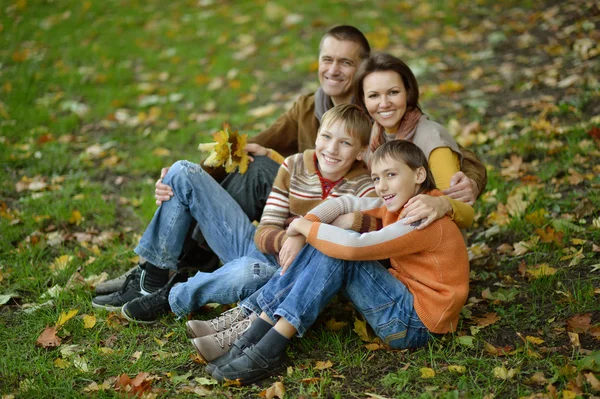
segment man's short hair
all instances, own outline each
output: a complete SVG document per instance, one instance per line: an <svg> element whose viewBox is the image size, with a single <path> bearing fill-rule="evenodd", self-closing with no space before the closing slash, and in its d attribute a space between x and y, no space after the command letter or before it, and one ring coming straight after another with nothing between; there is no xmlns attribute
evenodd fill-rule
<svg viewBox="0 0 600 399"><path fill-rule="evenodd" d="M371 49L368 41L362 32L356 28L352 26L346 25L341 25L330 29L322 38L319 47L320 51L324 40L328 37L332 37L339 41L350 41L355 43L359 45L360 49L359 56L361 60L363 60L369 57Z"/></svg>
<svg viewBox="0 0 600 399"><path fill-rule="evenodd" d="M332 108L323 114L319 131L323 126L333 124L337 122L344 123L344 126L346 133L355 138L359 139L361 147L366 147L369 143L372 125L370 118L366 112L355 104L346 103L338 105Z"/></svg>

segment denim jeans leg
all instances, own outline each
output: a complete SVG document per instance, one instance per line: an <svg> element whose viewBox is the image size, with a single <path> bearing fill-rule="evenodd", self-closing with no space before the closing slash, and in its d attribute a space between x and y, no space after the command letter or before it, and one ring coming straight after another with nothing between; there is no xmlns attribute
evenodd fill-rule
<svg viewBox="0 0 600 399"><path fill-rule="evenodd" d="M413 296L405 285L397 279L384 267L376 261L352 262L352 266L348 268L344 286L342 291L350 300L367 321L382 340L394 348L413 348L425 345L430 338L430 334L419 318L415 310Z"/></svg>
<svg viewBox="0 0 600 399"><path fill-rule="evenodd" d="M173 188L174 196L160 207L141 240L136 250L139 255L160 266L175 268L178 257L181 251L186 232L193 217L198 223L208 244L222 261L226 263L256 251L253 239L256 228L245 215L240 207L224 189L207 173L199 165L186 161L177 161L170 169L163 182ZM259 259L267 261L262 255Z"/></svg>
<svg viewBox="0 0 600 399"><path fill-rule="evenodd" d="M311 246L306 245L283 276L277 274L262 288L257 300L262 310L273 320L282 317L295 327L300 338L317 318L319 314L342 287L344 279L344 271L348 262L326 256Z"/></svg>
<svg viewBox="0 0 600 399"><path fill-rule="evenodd" d="M198 272L186 282L174 286L169 293L169 303L172 311L178 316L182 317L210 302L224 304L235 303L251 295L264 285L278 269L276 261L268 262L252 257L242 257L224 265L220 268L211 273Z"/></svg>

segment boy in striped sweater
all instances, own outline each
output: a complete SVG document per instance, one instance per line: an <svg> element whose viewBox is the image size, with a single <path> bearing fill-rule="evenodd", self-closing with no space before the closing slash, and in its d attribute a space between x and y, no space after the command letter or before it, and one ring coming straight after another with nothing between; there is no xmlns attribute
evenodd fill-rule
<svg viewBox="0 0 600 399"><path fill-rule="evenodd" d="M302 336L335 294L341 291L349 298L382 340L394 348L411 348L425 345L432 335L455 331L460 311L468 296L469 266L466 247L458 227L446 216L421 230L416 229L418 223L408 224L399 215L408 200L418 194L443 195L436 188L424 154L417 146L407 141L399 140L386 143L378 148L373 156L371 175L379 198L373 199L347 196L327 201L310 211L307 215L292 222L286 234L291 237L304 236L310 245L305 247L286 270L288 264L261 289L257 301L263 312L241 336L230 352L213 363L211 369L213 377L219 380L238 380L243 384L249 384L271 375L286 363L285 348L293 335ZM352 212L379 219L384 227L379 230L362 234L329 226L338 216ZM387 269L376 260L390 258L391 267Z"/></svg>
<svg viewBox="0 0 600 399"><path fill-rule="evenodd" d="M153 264L163 267L175 266L181 243L174 240L186 232L192 217L196 219L208 244L225 264L212 273L199 272L185 282L174 280L154 293L143 295L126 303L121 312L129 320L144 323L153 323L163 314L173 311L180 318L210 302L229 304L247 298L267 282L279 267L281 260L295 257L305 244L304 236L285 236L285 230L293 219L304 215L327 198L334 198L346 195L375 197L376 193L362 157L369 140L371 122L366 113L356 105L344 104L333 108L325 113L315 144L315 149L286 158L278 173L258 227L254 226L233 199L197 164L187 163L176 166L174 170L183 167L188 169L188 173L174 173L171 183L175 184L177 196L159 207L177 207L169 213L176 213L177 218L157 213L135 251ZM215 334L224 327L218 321L192 321L187 325L191 336L206 335L205 340L213 340L215 353L205 354L208 361L220 355L229 348L224 338ZM361 228L361 224L353 226L353 214L338 219L339 226L345 228ZM230 321L244 318L245 314L237 308L225 316ZM261 310L249 300L248 309ZM161 243L172 236L173 242ZM229 343L237 337L226 338Z"/></svg>

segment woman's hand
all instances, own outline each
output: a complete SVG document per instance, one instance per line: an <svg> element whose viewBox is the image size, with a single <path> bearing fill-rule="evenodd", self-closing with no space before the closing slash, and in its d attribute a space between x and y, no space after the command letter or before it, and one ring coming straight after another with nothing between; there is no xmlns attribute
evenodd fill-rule
<svg viewBox="0 0 600 399"><path fill-rule="evenodd" d="M351 229L354 222L354 213L349 213L347 214L341 215L336 218L331 224L332 225L338 227L342 229L347 230Z"/></svg>
<svg viewBox="0 0 600 399"><path fill-rule="evenodd" d="M162 183L164 176L168 173L169 167L164 167L166 168L162 168L160 177L157 181L155 185L155 193L156 205L159 206L164 202L169 201L174 194L171 187L167 185Z"/></svg>
<svg viewBox="0 0 600 399"><path fill-rule="evenodd" d="M443 191L444 194L453 199L458 200L472 206L474 205L479 190L478 185L475 181L467 177L463 172L459 171L452 176L449 188Z"/></svg>
<svg viewBox="0 0 600 399"><path fill-rule="evenodd" d="M422 220L421 224L416 228L419 230L428 226L436 220L441 218L448 213L452 211L452 207L448 199L441 197L436 197L424 194L420 194L414 197L413 197L405 204L400 216L405 218L403 224L410 224L417 221Z"/></svg>
<svg viewBox="0 0 600 399"><path fill-rule="evenodd" d="M287 238L282 247L279 253L279 261L282 268L280 273L282 276L285 272L293 262L300 251L306 243L305 237L301 235L295 235Z"/></svg>

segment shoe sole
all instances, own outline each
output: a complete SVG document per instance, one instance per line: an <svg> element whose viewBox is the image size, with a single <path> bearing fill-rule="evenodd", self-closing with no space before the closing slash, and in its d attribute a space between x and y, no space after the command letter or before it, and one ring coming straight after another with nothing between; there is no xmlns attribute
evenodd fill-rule
<svg viewBox="0 0 600 399"><path fill-rule="evenodd" d="M149 325L154 324L158 321L156 320L150 321L146 321L133 318L127 315L127 314L125 311L125 307L124 305L121 309L121 315L126 319L129 321L137 323Z"/></svg>
<svg viewBox="0 0 600 399"><path fill-rule="evenodd" d="M122 310L122 306L103 305L92 302L92 305L94 308L101 309L113 312L121 311Z"/></svg>
<svg viewBox="0 0 600 399"><path fill-rule="evenodd" d="M232 381L239 381L241 385L250 385L260 381L264 380L280 373L284 371L289 364L289 359L287 359L282 362L282 364L278 366L264 375L250 380L237 379ZM216 367L211 374L213 378L222 383L226 381L226 379L220 371L218 366Z"/></svg>

